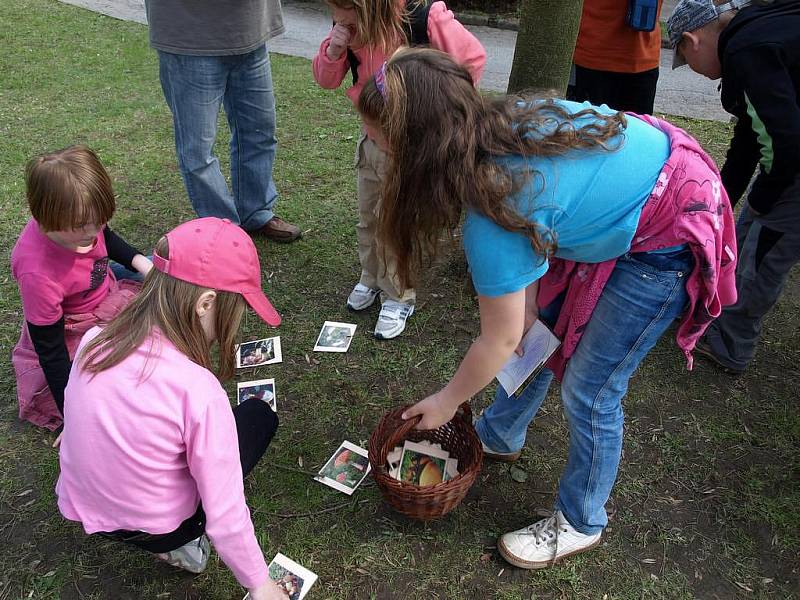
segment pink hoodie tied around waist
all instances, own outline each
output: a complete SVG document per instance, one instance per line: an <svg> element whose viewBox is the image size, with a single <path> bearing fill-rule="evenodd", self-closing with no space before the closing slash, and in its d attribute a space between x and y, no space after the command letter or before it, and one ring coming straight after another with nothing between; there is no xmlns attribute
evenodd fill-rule
<svg viewBox="0 0 800 600"><path fill-rule="evenodd" d="M692 350L710 323L721 314L722 307L735 303L737 298L735 281L736 259L735 221L729 199L722 185L717 167L698 142L681 129L665 121L650 116L628 115L646 122L667 134L670 140L671 152L644 207L630 249L631 253L645 252L687 244L692 253L695 265L685 282L689 303L677 330L676 340L687 359L687 368L691 371L693 364ZM596 263L580 263L551 257L548 272L541 278L537 300L540 307L547 306L561 294L565 293L563 304L553 331L562 341L562 345L546 364L560 380L604 289L615 267L617 259Z"/></svg>

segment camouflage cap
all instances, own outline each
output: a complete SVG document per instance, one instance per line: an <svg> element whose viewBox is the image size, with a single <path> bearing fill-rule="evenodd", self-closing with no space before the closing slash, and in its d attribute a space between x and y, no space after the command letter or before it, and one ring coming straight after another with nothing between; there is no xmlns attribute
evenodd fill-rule
<svg viewBox="0 0 800 600"><path fill-rule="evenodd" d="M675 7L667 22L667 31L670 47L676 49L673 64L673 69L687 63L677 50L677 46L681 39L684 32L692 32L717 19L721 14L733 10L737 10L752 4L752 0L733 0L716 6L712 0L681 0Z"/></svg>

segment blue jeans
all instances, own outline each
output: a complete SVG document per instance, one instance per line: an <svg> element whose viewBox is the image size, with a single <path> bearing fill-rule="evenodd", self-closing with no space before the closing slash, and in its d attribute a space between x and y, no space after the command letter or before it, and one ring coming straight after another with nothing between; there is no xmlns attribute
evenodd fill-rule
<svg viewBox="0 0 800 600"><path fill-rule="evenodd" d="M273 217L273 208L277 195L272 173L277 144L275 133L275 105L269 55L265 45L247 54L223 56L191 56L158 51L162 89L173 116L176 148L179 166L191 203L199 217L211 216L226 218L248 230L259 229ZM232 192L228 187L213 149L217 132L218 114L223 103L231 133L230 149Z"/></svg>
<svg viewBox="0 0 800 600"><path fill-rule="evenodd" d="M596 534L608 524L605 506L616 478L622 448L623 422L622 400L626 393L629 379L641 361L674 319L681 315L687 304L685 280L693 265L693 257L687 249L668 254L643 253L623 256L618 261L577 347L566 368L561 387L562 402L570 430L568 460L560 480L556 505L575 529L584 534ZM544 369L519 396L508 397L499 385L493 403L476 423L479 436L489 448L498 452L515 452L523 447L528 426L541 406L553 377L552 371ZM553 323L560 307L551 305L540 311L543 321Z"/></svg>

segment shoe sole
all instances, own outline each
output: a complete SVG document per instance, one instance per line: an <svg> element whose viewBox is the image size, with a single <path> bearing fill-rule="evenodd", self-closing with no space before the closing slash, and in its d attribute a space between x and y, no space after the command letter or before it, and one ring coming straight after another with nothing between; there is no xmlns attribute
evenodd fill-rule
<svg viewBox="0 0 800 600"><path fill-rule="evenodd" d="M483 450L483 456L488 459L507 463L511 463L515 462L521 457L522 451L517 452L513 453L505 454L494 453Z"/></svg>
<svg viewBox="0 0 800 600"><path fill-rule="evenodd" d="M542 561L526 561L515 556L505 545L502 539L498 540L497 548L500 554L507 562L516 567L529 570L533 570L544 569L565 559L578 554L592 550L600 544L602 540L602 535L598 540L588 546L563 555L554 560Z"/></svg>
<svg viewBox="0 0 800 600"><path fill-rule="evenodd" d="M302 233L295 236L279 237L275 237L264 234L261 235L265 238L270 241L278 243L290 243L302 239Z"/></svg>
<svg viewBox="0 0 800 600"><path fill-rule="evenodd" d="M406 326L404 324L403 328L396 333L390 336L386 336L382 334L378 334L378 333L374 331L373 334L376 339L383 340L388 340L393 339L400 336L404 331ZM414 313L414 307L412 306L411 310L406 318L406 322Z"/></svg>
<svg viewBox="0 0 800 600"><path fill-rule="evenodd" d="M720 368L725 373L735 377L743 374L745 370L740 370L734 369L722 363L709 347L697 344L694 349L700 356L710 361Z"/></svg>

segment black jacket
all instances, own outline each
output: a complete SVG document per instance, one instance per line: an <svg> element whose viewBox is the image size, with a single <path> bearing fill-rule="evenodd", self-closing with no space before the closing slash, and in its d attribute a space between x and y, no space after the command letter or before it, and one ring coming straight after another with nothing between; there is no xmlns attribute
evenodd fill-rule
<svg viewBox="0 0 800 600"><path fill-rule="evenodd" d="M719 39L718 51L722 67L721 99L724 109L739 118L721 176L732 203L737 202L746 189L756 165L760 160L760 171L749 196L749 204L757 213L766 213L800 174L800 0L777 0L771 4L760 6L755 5L742 9L722 32Z"/></svg>

